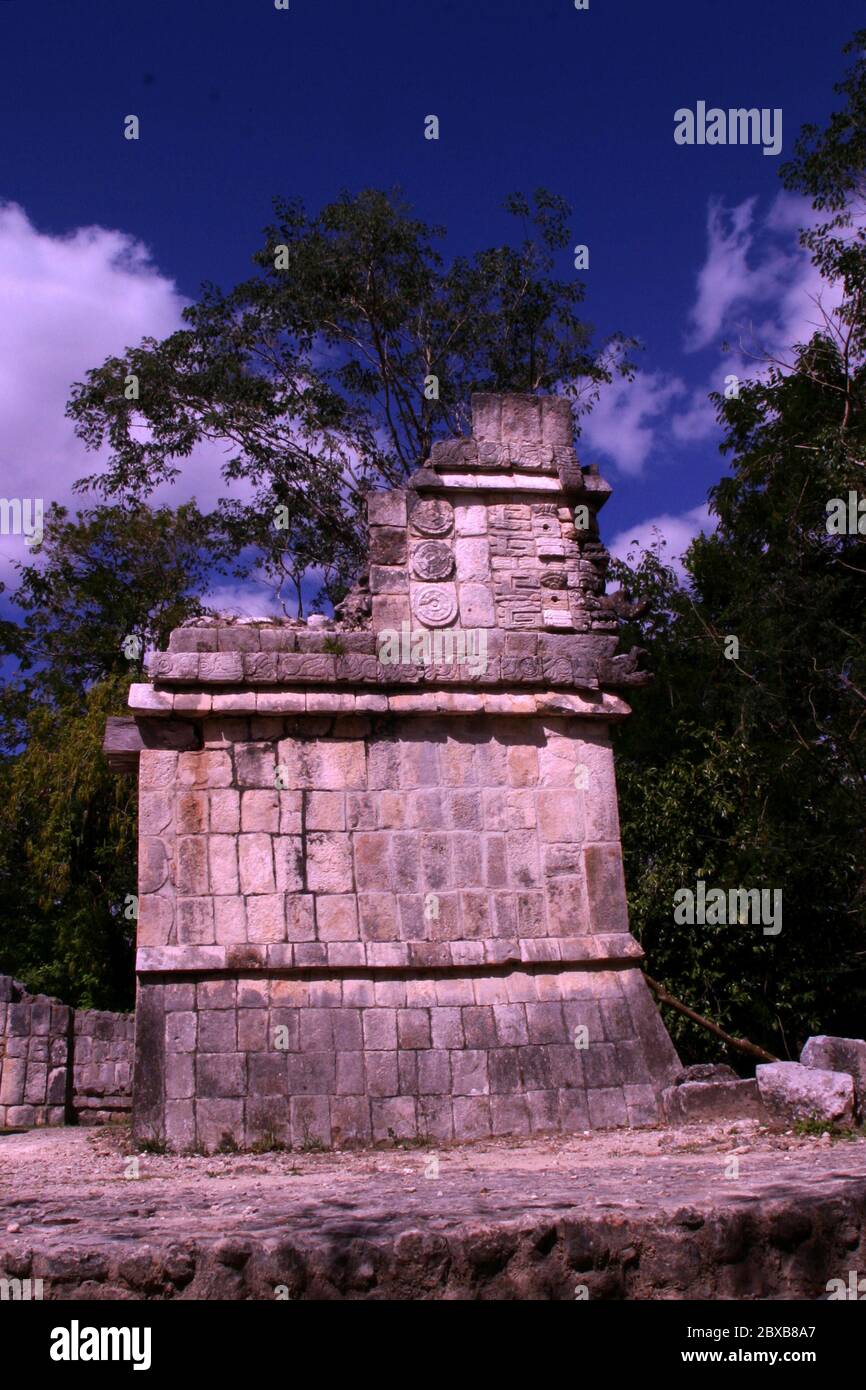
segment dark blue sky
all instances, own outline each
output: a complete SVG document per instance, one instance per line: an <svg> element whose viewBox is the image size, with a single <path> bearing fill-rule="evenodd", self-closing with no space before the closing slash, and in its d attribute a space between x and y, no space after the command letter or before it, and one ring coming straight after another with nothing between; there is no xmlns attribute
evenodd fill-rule
<svg viewBox="0 0 866 1390"><path fill-rule="evenodd" d="M854 6L798 0L730 0L722 6L688 0L593 0L587 13L564 0L292 0L289 12L276 11L271 0L142 0L0 0L0 199L18 203L40 232L62 234L98 223L146 242L159 269L191 297L204 279L226 286L246 274L274 193L301 197L312 209L345 188L402 184L422 218L448 226L448 251L465 252L503 239L510 221L500 209L507 192L546 184L572 201L574 241L590 245L587 315L603 333L617 327L644 340L647 370L680 378L692 390L703 384L717 357L715 345L684 355L683 340L707 246L707 207L714 197L733 207L754 196L765 214L779 190L778 171L802 122L826 118L844 62L839 51L858 21ZM641 471L622 472L598 455L616 490L606 519L606 534L659 513L695 507L723 466L710 439L667 449L660 429ZM681 148L673 142L673 112L700 100L712 105L783 108L785 144L780 158L765 157L757 147ZM138 143L122 139L122 118L131 112L142 119ZM439 142L423 140L423 120L431 112L442 120Z"/></svg>

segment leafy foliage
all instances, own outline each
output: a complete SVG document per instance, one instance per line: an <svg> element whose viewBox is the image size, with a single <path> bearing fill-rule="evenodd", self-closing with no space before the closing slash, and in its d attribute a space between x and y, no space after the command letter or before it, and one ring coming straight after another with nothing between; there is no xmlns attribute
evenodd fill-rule
<svg viewBox="0 0 866 1390"><path fill-rule="evenodd" d="M823 133L807 128L785 180L835 215L802 235L817 264L843 288L843 302L807 344L794 345L789 362L772 362L733 399L714 398L732 471L709 494L718 529L694 542L686 556L687 583L680 583L657 549L617 572L628 597L648 599L653 614L631 634L648 648L658 676L655 690L643 694L621 739L619 766L624 843L634 921L655 975L696 1009L783 1056L795 1056L810 1031L862 1035L866 984L866 635L866 536L857 529L836 534L828 528L828 502L862 496L866 435L866 321L863 296L866 255L850 197L862 188L866 67L862 57L841 88L849 100ZM780 936L765 938L755 926L674 926L672 893L700 877L717 886L782 888L783 924ZM675 1016L668 1021L687 1056L701 1056L708 1046L694 1026ZM726 659L727 636L738 638L738 654Z"/></svg>
<svg viewBox="0 0 866 1390"><path fill-rule="evenodd" d="M26 749L0 764L0 971L23 979L31 989L53 994L75 1005L128 1009L132 1005L134 921L123 916L127 896L136 892L136 790L133 780L110 774L101 748L106 716L123 712L129 679L120 676L92 685L82 704L52 707L43 703L32 706L26 725Z"/></svg>
<svg viewBox="0 0 866 1390"><path fill-rule="evenodd" d="M617 333L594 350L590 327L577 316L584 289L576 277L556 278L555 257L568 244L568 204L542 188L531 199L516 193L506 207L523 225L523 241L445 262L436 244L444 232L416 219L400 194L370 190L340 197L311 217L297 201L277 199L263 245L253 257L258 272L226 294L210 285L185 313L186 327L160 343L150 339L105 362L74 387L68 413L87 446L112 450L106 470L81 481L106 497L145 499L157 485L178 477L178 463L202 443L224 448L223 479L243 492L219 505L224 541L219 553L238 577L258 572L286 599L286 591L298 599L306 572L323 570L322 600L340 598L362 558L358 541L363 491L374 485L397 485L427 457L435 437L461 431L472 391L559 389L585 407L601 381L631 373L627 340ZM277 506L289 509L291 524L278 531L272 523ZM128 379L135 378L138 395L129 396Z"/></svg>
<svg viewBox="0 0 866 1390"><path fill-rule="evenodd" d="M124 715L130 679L140 679L147 649L165 644L171 628L202 609L197 597L207 574L206 525L192 503L173 510L134 504L92 507L71 520L64 509L53 505L44 519L44 535L31 563L23 567L14 597L24 616L7 648L19 663L0 691L0 971L21 977L31 988L57 994L70 1003L129 1008L132 1001L134 919L124 917L125 899L136 891L136 799L134 782L110 773L101 748L107 715Z"/></svg>

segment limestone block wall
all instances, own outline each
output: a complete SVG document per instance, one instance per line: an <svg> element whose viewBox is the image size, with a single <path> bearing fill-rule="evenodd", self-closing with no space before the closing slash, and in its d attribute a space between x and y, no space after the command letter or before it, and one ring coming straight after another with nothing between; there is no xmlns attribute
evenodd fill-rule
<svg viewBox="0 0 866 1390"><path fill-rule="evenodd" d="M135 1133L180 1148L279 1142L296 1145L377 1142L392 1137L445 1139L651 1122L658 1088L668 1079L673 1053L636 966L639 948L628 934L611 748L606 728L563 718L334 716L205 719L200 751L143 750L140 770L139 997Z"/></svg>
<svg viewBox="0 0 866 1390"><path fill-rule="evenodd" d="M67 1116L72 1048L72 1009L47 996L27 994L19 984L8 976L0 976L0 1125L16 1126L62 1124Z"/></svg>
<svg viewBox="0 0 866 1390"><path fill-rule="evenodd" d="M139 941L146 963L172 964L172 948L207 947L200 960L214 969L236 964L354 967L484 963L486 945L492 961L561 959L559 941L564 938L569 959L592 958L594 936L627 934L611 747L606 734L579 720L322 717L313 719L237 718L204 721L201 751L145 750L141 755Z"/></svg>
<svg viewBox="0 0 866 1390"><path fill-rule="evenodd" d="M297 1148L345 1146L405 1139L442 1142L494 1135L581 1131L596 1127L650 1124L658 1118L657 1092L668 1072L667 1041L637 969L579 970L529 964L522 968L472 967L463 971L371 972L306 972L301 976L241 972L238 977L150 980L140 988L138 1014L142 1063L136 1095L135 1133L142 1139L160 1139L176 1150L281 1144ZM586 1029L587 1047L574 1046L579 1029ZM656 1050L646 1048L647 1031L657 1042Z"/></svg>
<svg viewBox="0 0 866 1390"><path fill-rule="evenodd" d="M75 1010L73 1027L72 1111L79 1124L105 1123L127 1115L131 1109L132 1071L134 1052L134 1015L92 1010Z"/></svg>
<svg viewBox="0 0 866 1390"><path fill-rule="evenodd" d="M131 1078L134 1044L133 1015L74 1009L49 996L29 994L21 984L8 976L0 976L0 1126L36 1126L102 1122L128 1114L131 1108Z"/></svg>

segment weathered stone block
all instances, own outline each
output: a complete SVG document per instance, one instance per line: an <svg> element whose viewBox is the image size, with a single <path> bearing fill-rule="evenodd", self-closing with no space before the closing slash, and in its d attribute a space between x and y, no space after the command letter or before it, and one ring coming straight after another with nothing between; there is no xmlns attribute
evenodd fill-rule
<svg viewBox="0 0 866 1390"><path fill-rule="evenodd" d="M165 1029L166 1051L172 1053L192 1053L196 1050L197 1038L197 1016L195 1012L178 1010L165 1013Z"/></svg>
<svg viewBox="0 0 866 1390"><path fill-rule="evenodd" d="M348 835L337 832L324 833L312 833L307 836L306 847L307 885L313 892L339 894L351 891L353 887L353 874L351 844Z"/></svg>
<svg viewBox="0 0 866 1390"><path fill-rule="evenodd" d="M407 521L406 491L394 489L389 491L376 491L367 494L367 511L369 526L392 528L404 528Z"/></svg>
<svg viewBox="0 0 866 1390"><path fill-rule="evenodd" d="M195 1102L195 1121L197 1142L208 1152L214 1152L228 1143L237 1143L237 1136L242 1134L243 1118L243 1102L239 1100L213 1099L204 1098Z"/></svg>
<svg viewBox="0 0 866 1390"><path fill-rule="evenodd" d="M330 1147L332 1140L329 1100L327 1096L310 1096L294 1096L291 1101L291 1127L293 1147L303 1151L314 1145Z"/></svg>
<svg viewBox="0 0 866 1390"><path fill-rule="evenodd" d="M214 943L214 899L207 897L198 898L178 898L176 912L178 945L206 946Z"/></svg>
<svg viewBox="0 0 866 1390"><path fill-rule="evenodd" d="M800 1121L824 1123L830 1125L852 1126L854 1119L854 1079L847 1073L815 1068L792 1062L778 1062L769 1064L760 1064L756 1069L756 1081L762 1101L773 1118L784 1123Z"/></svg>
<svg viewBox="0 0 866 1390"><path fill-rule="evenodd" d="M534 1134L544 1134L556 1131L559 1126L559 1113L558 1092L553 1089L528 1089L526 1096L529 1115L530 1132Z"/></svg>
<svg viewBox="0 0 866 1390"><path fill-rule="evenodd" d="M370 1103L373 1138L375 1142L381 1142L391 1139L411 1139L417 1137L416 1103L413 1097L397 1097L390 1099L373 1099Z"/></svg>
<svg viewBox="0 0 866 1390"><path fill-rule="evenodd" d="M493 599L487 584L476 582L464 582L460 584L459 597L460 624L465 628L491 628L496 626L496 617Z"/></svg>
<svg viewBox="0 0 866 1390"><path fill-rule="evenodd" d="M821 1035L809 1038L803 1048L800 1060L803 1065L813 1068L844 1072L850 1075L854 1083L856 1113L862 1118L866 1116L866 1040Z"/></svg>
<svg viewBox="0 0 866 1390"><path fill-rule="evenodd" d="M333 1144L337 1147L346 1147L369 1144L372 1140L372 1129L369 1101L365 1098L350 1096L335 1096L330 1103L330 1124Z"/></svg>
<svg viewBox="0 0 866 1390"><path fill-rule="evenodd" d="M587 1101L591 1128L609 1128L625 1126L629 1123L628 1112L622 1087L615 1087L592 1089L587 1092Z"/></svg>
<svg viewBox="0 0 866 1390"><path fill-rule="evenodd" d="M669 1088L662 1093L662 1106L665 1117L671 1124L682 1124L751 1118L765 1121L768 1117L759 1093L756 1081L734 1079L702 1082L689 1082ZM651 1088L646 1086L651 1096L653 1095Z"/></svg>

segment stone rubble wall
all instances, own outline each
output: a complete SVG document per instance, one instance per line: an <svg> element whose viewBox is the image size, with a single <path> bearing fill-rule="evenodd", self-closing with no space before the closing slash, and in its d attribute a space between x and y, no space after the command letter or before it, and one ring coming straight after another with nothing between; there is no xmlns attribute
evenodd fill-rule
<svg viewBox="0 0 866 1390"><path fill-rule="evenodd" d="M131 1077L134 1048L134 1022L133 1015L74 1009L47 995L30 995L20 983L7 976L0 976L0 1126L37 1126L103 1122L127 1114L131 1108Z"/></svg>

